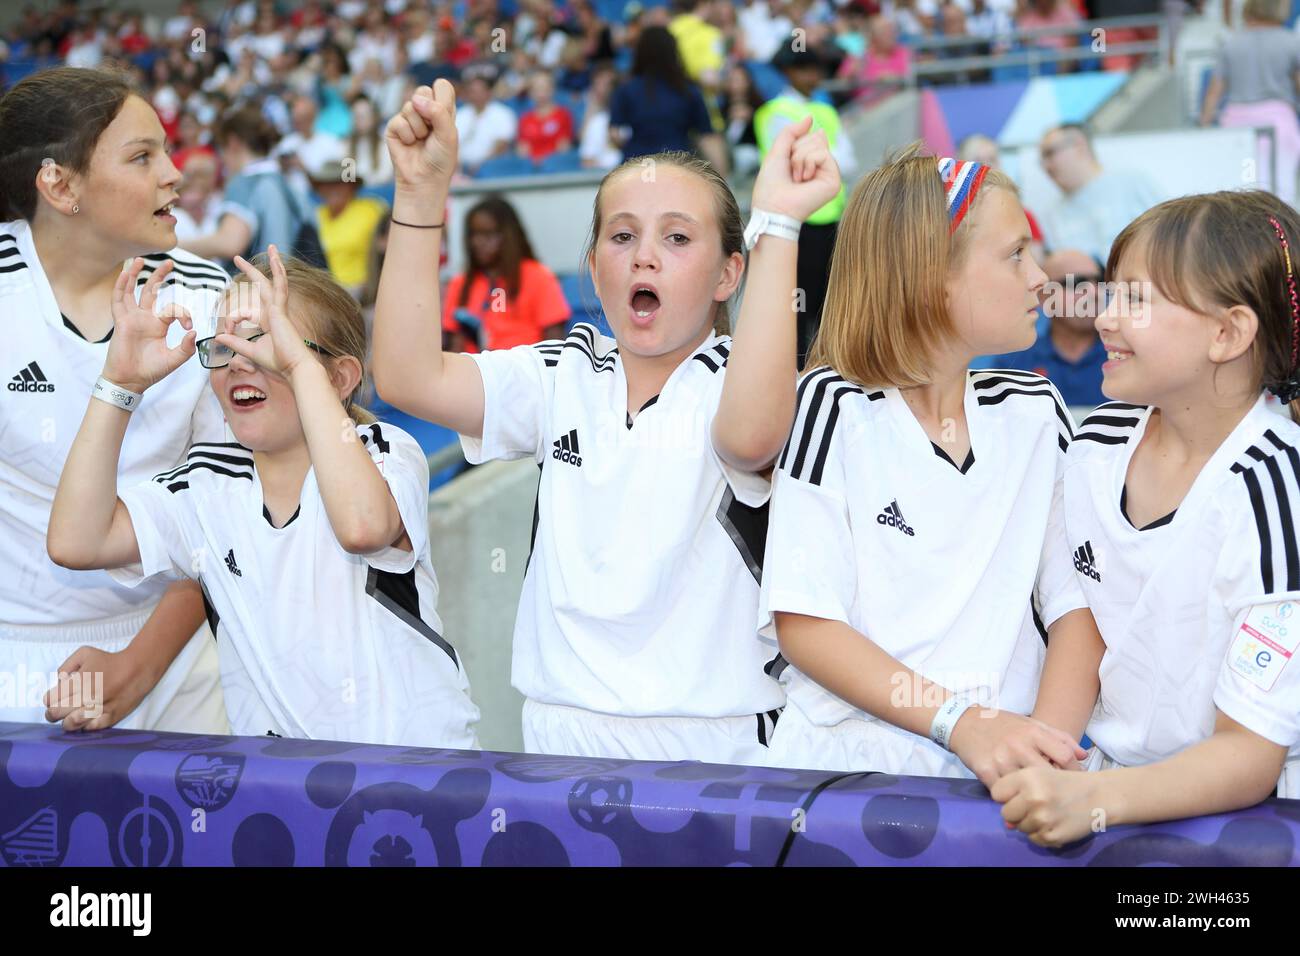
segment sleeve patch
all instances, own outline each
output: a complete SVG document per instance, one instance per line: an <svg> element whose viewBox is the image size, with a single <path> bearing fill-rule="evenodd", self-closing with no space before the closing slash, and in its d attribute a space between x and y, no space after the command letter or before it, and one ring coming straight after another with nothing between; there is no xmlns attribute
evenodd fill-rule
<svg viewBox="0 0 1300 956"><path fill-rule="evenodd" d="M1296 613L1300 604L1290 601L1280 603L1257 605L1251 609L1234 638L1228 654L1228 666L1235 673L1266 692L1271 690L1300 643L1300 617Z"/></svg>

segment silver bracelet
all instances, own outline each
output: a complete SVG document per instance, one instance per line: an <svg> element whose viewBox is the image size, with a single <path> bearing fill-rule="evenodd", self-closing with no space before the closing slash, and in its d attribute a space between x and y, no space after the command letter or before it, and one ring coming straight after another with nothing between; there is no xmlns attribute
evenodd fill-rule
<svg viewBox="0 0 1300 956"><path fill-rule="evenodd" d="M140 402L143 396L115 384L100 376L93 386L92 397L100 400L129 412L133 412Z"/></svg>
<svg viewBox="0 0 1300 956"><path fill-rule="evenodd" d="M950 750L951 734L957 722L967 709L975 705L975 701L964 695L959 694L951 697L939 708L932 722L930 733L930 739L946 750Z"/></svg>

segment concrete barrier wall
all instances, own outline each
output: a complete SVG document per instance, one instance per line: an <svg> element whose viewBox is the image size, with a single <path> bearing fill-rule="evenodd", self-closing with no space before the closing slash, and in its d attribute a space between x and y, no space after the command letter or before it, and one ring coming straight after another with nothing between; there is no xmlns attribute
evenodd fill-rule
<svg viewBox="0 0 1300 956"><path fill-rule="evenodd" d="M430 539L433 562L440 586L438 609L447 636L461 656L471 683L472 696L482 712L478 733L481 746L492 750L523 751L520 717L523 697L509 685L513 626L528 555L539 470L532 460L490 463L474 468L430 496Z"/></svg>

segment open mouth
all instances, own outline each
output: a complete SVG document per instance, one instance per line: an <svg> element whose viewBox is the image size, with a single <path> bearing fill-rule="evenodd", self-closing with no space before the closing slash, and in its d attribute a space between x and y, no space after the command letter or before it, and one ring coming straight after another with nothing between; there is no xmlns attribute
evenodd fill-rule
<svg viewBox="0 0 1300 956"><path fill-rule="evenodd" d="M263 392L251 387L238 387L231 390L230 396L232 405L239 408L251 408L265 401L267 397Z"/></svg>
<svg viewBox="0 0 1300 956"><path fill-rule="evenodd" d="M176 203L173 201L154 211L153 215L157 217L171 217Z"/></svg>
<svg viewBox="0 0 1300 956"><path fill-rule="evenodd" d="M659 308L661 303L657 292L653 287L646 285L639 285L633 288L630 304L636 319L646 320L652 317Z"/></svg>
<svg viewBox="0 0 1300 956"><path fill-rule="evenodd" d="M1124 361L1131 357L1133 353L1125 351L1108 348L1106 354L1109 361Z"/></svg>

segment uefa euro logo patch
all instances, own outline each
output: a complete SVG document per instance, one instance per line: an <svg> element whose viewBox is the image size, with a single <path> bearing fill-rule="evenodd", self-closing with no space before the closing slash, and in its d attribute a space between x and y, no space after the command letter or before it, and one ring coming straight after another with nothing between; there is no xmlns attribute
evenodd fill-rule
<svg viewBox="0 0 1300 956"><path fill-rule="evenodd" d="M1228 654L1228 663L1231 670L1266 692L1271 690L1280 674L1290 660L1300 643L1300 604L1288 601L1275 604L1258 605L1251 609L1236 635Z"/></svg>

